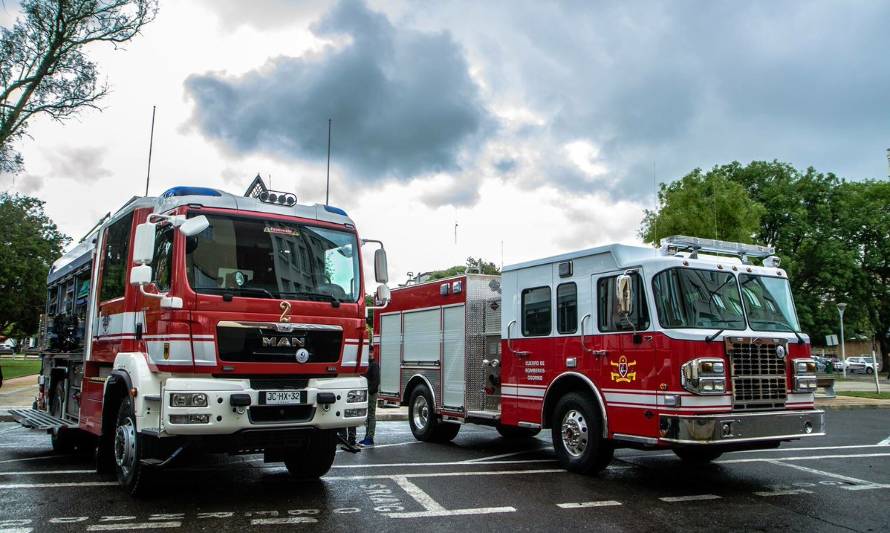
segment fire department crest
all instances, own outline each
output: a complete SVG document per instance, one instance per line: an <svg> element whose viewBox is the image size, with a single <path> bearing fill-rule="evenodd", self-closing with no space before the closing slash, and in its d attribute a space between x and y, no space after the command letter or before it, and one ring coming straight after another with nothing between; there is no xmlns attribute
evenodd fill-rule
<svg viewBox="0 0 890 533"><path fill-rule="evenodd" d="M636 361L628 361L626 357L622 355L619 357L618 362L610 361L610 365L615 368L616 372L611 372L611 380L620 383L628 383L633 382L636 378L636 371L631 371L631 367L636 367Z"/></svg>

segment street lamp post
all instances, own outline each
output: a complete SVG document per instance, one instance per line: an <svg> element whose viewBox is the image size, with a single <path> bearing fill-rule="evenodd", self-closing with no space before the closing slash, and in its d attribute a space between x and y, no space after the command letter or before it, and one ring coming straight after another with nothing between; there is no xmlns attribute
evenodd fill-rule
<svg viewBox="0 0 890 533"><path fill-rule="evenodd" d="M843 375L845 379L847 375L847 367L845 357L844 323L843 321L844 313L847 303L837 303L837 308L839 312L840 318L840 329L841 337L840 341L841 351L841 360L843 363Z"/></svg>

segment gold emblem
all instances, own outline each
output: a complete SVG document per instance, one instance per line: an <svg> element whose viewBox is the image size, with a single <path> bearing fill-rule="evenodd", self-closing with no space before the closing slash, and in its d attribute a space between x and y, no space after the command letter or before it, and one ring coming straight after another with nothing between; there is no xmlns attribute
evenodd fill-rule
<svg viewBox="0 0 890 533"><path fill-rule="evenodd" d="M630 383L636 379L636 371L631 372L629 367L635 367L637 361L628 362L627 358L623 355L619 357L618 362L614 362L610 361L610 365L614 367L618 372L611 372L611 380L618 383Z"/></svg>
<svg viewBox="0 0 890 533"><path fill-rule="evenodd" d="M169 360L170 354L170 344L166 341L163 345L163 359L165 360Z"/></svg>
<svg viewBox="0 0 890 533"><path fill-rule="evenodd" d="M290 316L289 316L291 308L291 304L285 300L280 303L280 308L282 312L279 319L279 322L290 322Z"/></svg>

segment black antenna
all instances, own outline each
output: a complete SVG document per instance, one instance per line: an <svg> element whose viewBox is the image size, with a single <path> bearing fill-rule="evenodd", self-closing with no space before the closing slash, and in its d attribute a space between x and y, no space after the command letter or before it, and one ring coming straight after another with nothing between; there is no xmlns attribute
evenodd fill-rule
<svg viewBox="0 0 890 533"><path fill-rule="evenodd" d="M330 176L330 169L331 147L331 139L332 119L329 117L328 140L327 165L327 171L326 194L326 205L329 205L329 198Z"/></svg>
<svg viewBox="0 0 890 533"><path fill-rule="evenodd" d="M148 196L150 177L151 162L153 143L153 133L155 121L156 106L153 106L152 119L151 125L150 140L149 150L148 157L148 167L147 172L146 185L145 196Z"/></svg>

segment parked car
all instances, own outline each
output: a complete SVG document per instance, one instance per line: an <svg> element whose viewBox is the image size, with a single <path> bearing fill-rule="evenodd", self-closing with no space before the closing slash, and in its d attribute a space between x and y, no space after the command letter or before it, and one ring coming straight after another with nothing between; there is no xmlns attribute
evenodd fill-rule
<svg viewBox="0 0 890 533"><path fill-rule="evenodd" d="M826 372L829 366L830 360L824 357L818 356L814 356L812 357L816 364L816 368L817 372Z"/></svg>
<svg viewBox="0 0 890 533"><path fill-rule="evenodd" d="M861 372L870 375L875 372L875 366L872 357L870 356L862 356L850 357L846 359L847 367L847 372Z"/></svg>
<svg viewBox="0 0 890 533"><path fill-rule="evenodd" d="M10 355L14 354L14 350L10 347L4 345L0 345L0 355Z"/></svg>

